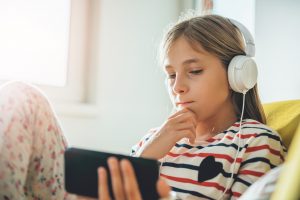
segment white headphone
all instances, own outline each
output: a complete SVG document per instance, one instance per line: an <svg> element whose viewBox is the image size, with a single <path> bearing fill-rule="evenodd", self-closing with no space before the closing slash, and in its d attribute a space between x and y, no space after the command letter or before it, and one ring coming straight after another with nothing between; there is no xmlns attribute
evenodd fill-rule
<svg viewBox="0 0 300 200"><path fill-rule="evenodd" d="M257 77L258 73L257 66L253 58L255 54L255 45L254 40L250 32L244 25L237 21L232 19L229 19L230 21L235 27L239 29L242 34L244 38L246 47L245 52L246 52L246 56L242 55L235 56L230 62L228 68L228 79L231 89L232 89L236 92L241 93L245 93L249 90L254 87L257 82Z"/></svg>
<svg viewBox="0 0 300 200"><path fill-rule="evenodd" d="M242 135L242 121L244 112L245 102L245 96L247 91L254 87L257 82L257 76L258 72L256 63L252 57L255 55L255 46L253 38L251 34L247 28L242 24L235 20L229 19L234 26L239 29L242 34L244 38L246 47L245 51L247 56L241 55L235 56L230 62L228 68L228 80L231 88L236 92L243 94L243 98L242 111L239 124L239 131L235 134L234 139L238 134ZM231 167L231 174L230 181L226 183L226 188L218 199L219 200L223 198L230 186L233 182L236 162L241 148L241 140L239 135L238 140L238 148L235 156L234 161Z"/></svg>

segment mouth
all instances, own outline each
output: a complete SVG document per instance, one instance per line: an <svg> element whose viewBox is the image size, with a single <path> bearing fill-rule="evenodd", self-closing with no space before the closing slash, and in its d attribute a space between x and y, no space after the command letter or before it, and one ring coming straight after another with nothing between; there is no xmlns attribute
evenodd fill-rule
<svg viewBox="0 0 300 200"><path fill-rule="evenodd" d="M185 102L178 102L177 101L176 106L180 106L184 107L189 105L194 102L192 101L189 101Z"/></svg>

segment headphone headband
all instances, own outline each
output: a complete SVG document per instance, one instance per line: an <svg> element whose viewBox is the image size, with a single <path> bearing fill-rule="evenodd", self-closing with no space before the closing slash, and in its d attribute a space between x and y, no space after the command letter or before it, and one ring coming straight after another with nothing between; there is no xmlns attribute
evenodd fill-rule
<svg viewBox="0 0 300 200"><path fill-rule="evenodd" d="M237 21L233 19L229 19L230 22L240 30L244 38L246 46L245 49L246 55L250 57L254 57L255 55L255 45L254 40L250 32L244 25Z"/></svg>
<svg viewBox="0 0 300 200"><path fill-rule="evenodd" d="M251 34L247 28L244 25L237 21L232 19L228 19L241 33L245 43L245 50L246 56L242 55L240 55L233 57L229 64L228 69L228 78L230 86L234 91L241 93L245 93L249 90L254 87L257 81L257 76L258 72L256 64L253 58L252 58L255 54L255 45L254 40Z"/></svg>

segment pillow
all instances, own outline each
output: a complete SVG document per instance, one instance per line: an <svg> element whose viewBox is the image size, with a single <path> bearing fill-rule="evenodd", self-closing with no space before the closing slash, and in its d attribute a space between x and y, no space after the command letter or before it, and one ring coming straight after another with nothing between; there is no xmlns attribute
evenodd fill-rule
<svg viewBox="0 0 300 200"><path fill-rule="evenodd" d="M290 100L288 101L284 101L265 104L263 105L266 116L267 121L267 125L269 126L278 132L281 136L283 141L287 148L289 146L298 126L300 126L299 124L300 120L300 100Z"/></svg>
<svg viewBox="0 0 300 200"><path fill-rule="evenodd" d="M271 197L272 200L293 199L299 199L300 191L300 158L299 154L300 150L300 100L292 100L288 101L285 101L266 104L265 103L264 108L267 120L267 124L275 130L280 134L286 146L289 147L287 156L284 164L275 187L275 190Z"/></svg>
<svg viewBox="0 0 300 200"><path fill-rule="evenodd" d="M300 150L300 126L298 121L298 128L296 131L295 137L294 137L290 147L288 153L286 160L283 166L282 171L279 177L278 183L276 184L275 191L272 195L271 199L273 200L292 199L300 199L300 189L299 191L300 185L300 158L299 154Z"/></svg>

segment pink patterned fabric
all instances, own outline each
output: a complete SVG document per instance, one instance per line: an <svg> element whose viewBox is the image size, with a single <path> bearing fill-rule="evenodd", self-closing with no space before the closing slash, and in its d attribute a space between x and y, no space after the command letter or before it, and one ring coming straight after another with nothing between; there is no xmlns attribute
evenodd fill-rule
<svg viewBox="0 0 300 200"><path fill-rule="evenodd" d="M64 189L63 154L67 145L62 133L61 127L57 120L56 116L48 101L42 93L37 89L27 84L19 82L13 82L0 87L0 199L10 200L14 199L18 200L23 199L68 199L72 196L66 194Z"/></svg>

